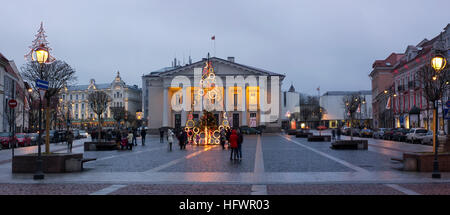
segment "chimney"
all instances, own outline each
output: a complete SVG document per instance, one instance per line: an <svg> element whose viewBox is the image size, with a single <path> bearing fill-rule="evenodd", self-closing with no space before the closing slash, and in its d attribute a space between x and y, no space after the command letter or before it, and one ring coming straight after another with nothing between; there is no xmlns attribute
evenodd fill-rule
<svg viewBox="0 0 450 215"><path fill-rule="evenodd" d="M227 60L234 63L235 62L235 58L233 57L228 57Z"/></svg>

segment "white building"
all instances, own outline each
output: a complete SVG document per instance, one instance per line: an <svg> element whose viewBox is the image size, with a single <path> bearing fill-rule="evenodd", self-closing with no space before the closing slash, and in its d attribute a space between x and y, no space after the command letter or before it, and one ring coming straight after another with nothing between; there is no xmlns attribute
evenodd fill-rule
<svg viewBox="0 0 450 215"><path fill-rule="evenodd" d="M320 96L320 106L323 108L324 112L322 119L327 122L327 127L331 128L335 128L341 125L348 125L348 114L346 111L345 105L343 101L345 96L356 94L360 96L362 100L360 107L359 112L356 113L355 119L360 120L360 123L365 125L369 127L372 125L372 91L329 91Z"/></svg>
<svg viewBox="0 0 450 215"><path fill-rule="evenodd" d="M300 93L296 92L295 89L292 84L291 85L288 91L284 91L282 95L282 108L281 117L284 129L285 127L289 125L289 122L292 118L295 122L299 120L300 108Z"/></svg>
<svg viewBox="0 0 450 215"><path fill-rule="evenodd" d="M66 87L60 94L60 100L64 106L68 104L70 105L70 115L72 126L82 126L82 127L95 125L98 121L97 116L90 108L88 98L89 93L100 90L104 92L109 96L111 100L108 105L106 113L104 113L103 118L106 124L111 125L115 123L109 107L124 107L130 114L135 115L137 111L141 109L142 101L141 89L140 89L135 85L131 86L126 84L121 78L118 71L117 75L111 83L105 83L97 84L94 79L90 79L90 84L86 85L75 85Z"/></svg>
<svg viewBox="0 0 450 215"><path fill-rule="evenodd" d="M209 58L215 73L215 77L219 80L216 87L218 90L218 99L214 99L204 98L198 94L200 80L202 75L202 70L205 66L207 59L205 58L200 61L182 66L175 64L171 67L167 67L143 76L143 92L142 96L144 117L150 130L154 131L162 127L180 128L185 126L188 116L192 115L194 121L200 119L203 108L207 109L201 105L209 101L208 105L214 105L213 113L219 122L223 122L224 118L223 113L226 113L230 127L247 126L251 127L266 126L266 130L280 130L281 124L280 116L281 108L281 86L284 75L279 74L250 66L239 64L234 61L234 57L230 57L226 60L217 57ZM173 84L174 80L182 80L183 84ZM178 109L174 107L182 104L183 109ZM200 72L200 78L196 75ZM242 78L242 81L235 81ZM251 83L254 77L255 82ZM272 109L268 110L269 105Z"/></svg>

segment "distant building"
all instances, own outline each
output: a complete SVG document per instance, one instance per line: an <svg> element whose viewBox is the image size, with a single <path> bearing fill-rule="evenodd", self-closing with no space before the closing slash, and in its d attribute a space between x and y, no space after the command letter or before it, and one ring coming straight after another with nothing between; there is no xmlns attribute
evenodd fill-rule
<svg viewBox="0 0 450 215"><path fill-rule="evenodd" d="M345 97L350 95L355 94L359 95L362 99L359 111L355 116L355 120L358 121L361 126L372 127L372 92L367 90L361 91L329 91L323 94L320 98L320 105L323 109L323 115L322 119L327 127L331 128L335 128L339 126L348 126L350 122L346 110L344 102L343 102Z"/></svg>
<svg viewBox="0 0 450 215"><path fill-rule="evenodd" d="M372 94L373 102L372 100L373 120L373 126L376 128L380 127L385 128L392 128L394 125L393 109L387 106L390 101L389 97L393 96L394 90L393 82L394 76L394 69L397 64L404 55L405 54L393 53L384 60L377 60L373 63L372 67L373 69L369 76L371 78L372 88Z"/></svg>
<svg viewBox="0 0 450 215"><path fill-rule="evenodd" d="M294 123L300 120L299 113L300 115L300 95L299 93L295 91L295 89L291 83L291 85L288 91L286 91L282 92L282 112L281 110L282 127L285 129L292 126L291 125L290 121L291 122L293 119Z"/></svg>
<svg viewBox="0 0 450 215"><path fill-rule="evenodd" d="M97 84L94 79L90 79L90 84L86 85L75 85L66 87L60 94L61 107L65 109L69 104L71 124L76 127L85 127L96 126L98 123L98 116L94 113L89 105L88 96L91 92L98 91L102 91L109 95L111 100L108 105L107 111L102 115L106 126L113 126L116 122L114 121L109 107L124 107L130 114L135 116L137 111L141 109L142 98L141 89L135 85L128 85L121 79L119 71L117 75L111 83L105 83Z"/></svg>

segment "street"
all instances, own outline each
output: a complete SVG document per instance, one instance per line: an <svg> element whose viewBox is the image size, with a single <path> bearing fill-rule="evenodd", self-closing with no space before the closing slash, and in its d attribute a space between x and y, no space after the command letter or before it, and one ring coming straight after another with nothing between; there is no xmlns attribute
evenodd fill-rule
<svg viewBox="0 0 450 215"><path fill-rule="evenodd" d="M442 180L431 179L431 173L407 172L399 170L400 164L390 158L401 158L401 153L408 151L432 151L432 146L418 145L382 140L369 139L369 150L334 150L330 148L330 142L309 142L304 138L297 138L283 134L265 134L261 135L247 135L243 138L243 161L231 161L229 151L217 146L187 146L185 150L179 150L178 144L174 144L173 150L168 152L167 143L160 143L157 136L147 136L145 146L141 146L141 141L138 137L138 146L131 151L84 151L84 158L97 158L97 160L85 163L83 173L45 174L45 179L41 181L32 180L32 174L11 174L11 150L0 150L0 194L99 194L184 194L193 195L210 194L217 195L230 194L234 195L263 194L273 195L282 194L368 194L372 195L387 194L413 195L424 194L450 194L450 173L442 173ZM37 146L15 149L15 155L37 152ZM52 152L66 152L66 143L51 144ZM74 142L73 152L83 153L83 142L87 139L81 139Z"/></svg>

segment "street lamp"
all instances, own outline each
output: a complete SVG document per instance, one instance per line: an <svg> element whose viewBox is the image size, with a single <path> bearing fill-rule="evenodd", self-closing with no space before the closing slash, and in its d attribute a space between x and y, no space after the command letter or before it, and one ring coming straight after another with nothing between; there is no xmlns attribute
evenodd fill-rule
<svg viewBox="0 0 450 215"><path fill-rule="evenodd" d="M434 147L434 154L433 169L432 178L441 178L441 175L439 170L438 153L439 142L438 135L438 111L437 100L435 100L434 103L434 117L435 121L434 130L434 138L435 142ZM439 73L445 68L447 62L445 57L439 54L437 54L432 58L430 63L436 74L432 77L432 80L437 82L434 84L438 84L437 81Z"/></svg>
<svg viewBox="0 0 450 215"><path fill-rule="evenodd" d="M434 70L438 73L444 69L446 65L447 62L444 56L437 54L439 55L435 55L431 60L431 65Z"/></svg>

